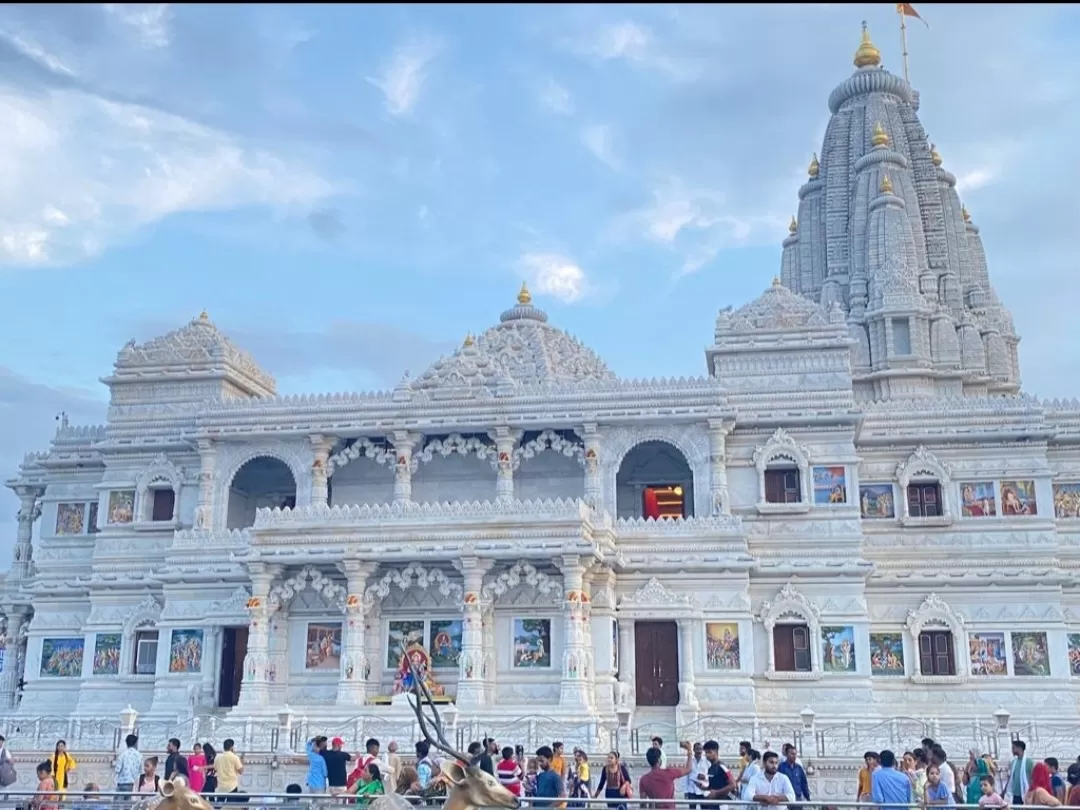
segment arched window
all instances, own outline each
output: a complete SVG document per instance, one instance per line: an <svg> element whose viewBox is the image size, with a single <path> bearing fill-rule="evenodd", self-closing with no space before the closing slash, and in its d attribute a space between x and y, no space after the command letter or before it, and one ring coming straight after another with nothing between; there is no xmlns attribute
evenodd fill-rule
<svg viewBox="0 0 1080 810"><path fill-rule="evenodd" d="M177 522L182 478L182 472L163 454L159 454L144 470L136 480L135 510L136 522L173 523Z"/></svg>
<svg viewBox="0 0 1080 810"><path fill-rule="evenodd" d="M161 615L162 606L154 597L148 595L145 600L133 608L124 622L124 631L121 654L122 662L121 673L130 676L154 676L157 672L159 637L158 622Z"/></svg>
<svg viewBox="0 0 1080 810"><path fill-rule="evenodd" d="M769 637L767 677L774 680L815 680L821 676L821 668L819 659L821 643L820 612L817 606L789 582L779 592L775 600L763 602L759 615Z"/></svg>
<svg viewBox="0 0 1080 810"><path fill-rule="evenodd" d="M808 511L810 506L810 475L809 471L810 455L807 447L800 444L782 428L777 428L766 444L755 449L753 460L759 476L759 497L757 505L759 512L797 512Z"/></svg>
<svg viewBox="0 0 1080 810"><path fill-rule="evenodd" d="M912 679L916 681L929 681L936 682L942 678L958 678L967 674L967 661L964 619L936 594L932 593L924 599L918 608L909 612L906 625L911 637L914 653L915 666Z"/></svg>
<svg viewBox="0 0 1080 810"><path fill-rule="evenodd" d="M921 445L908 458L897 466L896 477L902 496L900 518L902 523L918 525L945 525L952 522L954 510L950 485L951 478L949 466Z"/></svg>

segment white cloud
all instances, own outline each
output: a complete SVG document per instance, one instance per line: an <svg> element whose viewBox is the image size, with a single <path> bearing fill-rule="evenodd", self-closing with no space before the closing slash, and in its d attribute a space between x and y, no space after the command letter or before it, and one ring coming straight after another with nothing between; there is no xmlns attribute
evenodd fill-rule
<svg viewBox="0 0 1080 810"><path fill-rule="evenodd" d="M20 34L0 29L0 39L6 41L18 52L53 72L68 76L74 76L75 72L53 54L49 53L37 43L24 34Z"/></svg>
<svg viewBox="0 0 1080 810"><path fill-rule="evenodd" d="M604 25L570 46L574 51L588 58L606 61L622 60L659 72L676 81L692 81L701 77L704 69L703 61L691 55L670 51L653 33L650 28L632 21L626 20L616 23Z"/></svg>
<svg viewBox="0 0 1080 810"><path fill-rule="evenodd" d="M610 25L604 26L600 31L594 46L595 54L603 59L612 59L623 58L640 61L647 57L652 39L651 31L645 27L630 21L625 21Z"/></svg>
<svg viewBox="0 0 1080 810"><path fill-rule="evenodd" d="M530 285L535 292L550 295L564 302L571 303L579 301L590 292L590 285L585 271L572 259L556 253L526 253L519 258L518 266L520 271L529 281Z"/></svg>
<svg viewBox="0 0 1080 810"><path fill-rule="evenodd" d="M432 60L437 56L439 49L438 43L431 39L416 39L399 46L389 60L385 63L377 77L370 77L366 80L384 94L386 107L391 115L398 116L406 114L415 106L427 77L425 69Z"/></svg>
<svg viewBox="0 0 1080 810"><path fill-rule="evenodd" d="M539 90L539 100L542 106L552 113L566 116L573 114L573 105L569 91L553 79L548 78Z"/></svg>
<svg viewBox="0 0 1080 810"><path fill-rule="evenodd" d="M267 152L250 149L225 134L164 113L68 91L29 95L0 90L0 119L9 123L0 132L0 263L29 265L66 263L88 257L125 238L139 228L177 213L228 209L250 205L308 204L332 192L331 185L316 175Z"/></svg>
<svg viewBox="0 0 1080 810"><path fill-rule="evenodd" d="M580 136L582 144L599 160L615 171L621 171L621 162L616 155L613 142L614 138L611 128L605 125L589 125L582 130Z"/></svg>
<svg viewBox="0 0 1080 810"><path fill-rule="evenodd" d="M169 45L169 33L168 26L171 16L170 6L166 3L127 3L123 4L104 4L104 8L121 22L133 29L142 44L147 47L165 47Z"/></svg>

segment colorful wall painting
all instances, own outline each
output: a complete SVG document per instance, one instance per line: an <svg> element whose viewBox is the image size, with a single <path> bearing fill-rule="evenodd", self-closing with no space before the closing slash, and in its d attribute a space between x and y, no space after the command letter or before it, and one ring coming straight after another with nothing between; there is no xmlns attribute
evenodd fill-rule
<svg viewBox="0 0 1080 810"><path fill-rule="evenodd" d="M84 533L86 505L85 503L58 503L57 508L57 514L55 530L55 535L79 535Z"/></svg>
<svg viewBox="0 0 1080 810"><path fill-rule="evenodd" d="M393 620L388 623L388 636L386 652L386 668L397 670L401 661L402 649L414 644L424 645L426 624L424 620Z"/></svg>
<svg viewBox="0 0 1080 810"><path fill-rule="evenodd" d="M1071 633L1067 635L1068 651L1068 656L1070 668L1070 675L1074 677L1080 677L1080 633Z"/></svg>
<svg viewBox="0 0 1080 810"><path fill-rule="evenodd" d="M119 674L122 637L119 633L98 633L96 637L92 667L92 674L96 676L110 676Z"/></svg>
<svg viewBox="0 0 1080 810"><path fill-rule="evenodd" d="M1054 516L1059 519L1080 519L1080 483L1062 483L1053 485Z"/></svg>
<svg viewBox="0 0 1080 810"><path fill-rule="evenodd" d="M1016 676L1047 677L1051 675L1050 659L1048 647L1047 636L1046 632L1020 632L1014 631L1010 634L1013 659L1013 673Z"/></svg>
<svg viewBox="0 0 1080 810"><path fill-rule="evenodd" d="M856 671L856 660L854 630L853 626L822 626L821 631L822 655L822 667L825 672L844 672L848 673Z"/></svg>
<svg viewBox="0 0 1080 810"><path fill-rule="evenodd" d="M312 622L307 625L305 652L305 669L321 671L339 671L341 667L341 656L343 624L339 622Z"/></svg>
<svg viewBox="0 0 1080 810"><path fill-rule="evenodd" d="M1034 480L1021 480L1017 481L1001 481L1001 515L1006 516L1034 516L1038 514L1035 484Z"/></svg>
<svg viewBox="0 0 1080 810"><path fill-rule="evenodd" d="M432 619L430 623L428 648L430 656L431 666L435 668L452 668L458 666L460 656L462 648L463 622L459 619Z"/></svg>
<svg viewBox="0 0 1080 810"><path fill-rule="evenodd" d="M706 661L708 669L716 670L733 671L741 669L740 642L738 624L733 622L707 622L705 626L706 634Z"/></svg>
<svg viewBox="0 0 1080 810"><path fill-rule="evenodd" d="M512 665L516 668L550 668L552 664L551 620L544 618L513 618L513 654Z"/></svg>
<svg viewBox="0 0 1080 810"><path fill-rule="evenodd" d="M843 504L847 502L846 489L846 469L842 466L817 466L812 468L813 484L813 493L814 503L819 505L836 504Z"/></svg>
<svg viewBox="0 0 1080 810"><path fill-rule="evenodd" d="M993 482L964 482L960 484L961 508L962 516L967 518L996 516L996 494Z"/></svg>
<svg viewBox="0 0 1080 810"><path fill-rule="evenodd" d="M204 649L204 631L200 629L172 629L169 653L169 673L197 673L201 672L201 666Z"/></svg>
<svg viewBox="0 0 1080 810"><path fill-rule="evenodd" d="M901 677L905 675L905 664L903 638L902 633L869 633L871 672L872 676L885 677Z"/></svg>
<svg viewBox="0 0 1080 810"><path fill-rule="evenodd" d="M861 517L865 519L896 519L895 508L894 490L892 484L865 484L860 486L860 509Z"/></svg>
<svg viewBox="0 0 1080 810"><path fill-rule="evenodd" d="M40 677L52 677L79 678L82 674L83 660L85 644L84 638L43 638L42 645L40 672Z"/></svg>
<svg viewBox="0 0 1080 810"><path fill-rule="evenodd" d="M1005 634L1000 632L969 633L969 649L971 669L971 674L975 676L1007 676L1007 666Z"/></svg>
<svg viewBox="0 0 1080 810"><path fill-rule="evenodd" d="M127 524L133 522L134 516L134 506L135 494L134 490L118 490L110 492L108 507L108 524L112 525L121 524Z"/></svg>

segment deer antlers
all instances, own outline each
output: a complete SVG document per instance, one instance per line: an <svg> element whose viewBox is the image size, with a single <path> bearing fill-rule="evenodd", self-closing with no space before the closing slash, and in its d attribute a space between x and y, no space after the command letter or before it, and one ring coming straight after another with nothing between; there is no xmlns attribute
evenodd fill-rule
<svg viewBox="0 0 1080 810"><path fill-rule="evenodd" d="M404 640L401 640L399 646L413 678L413 687L412 692L416 698L416 702L410 701L410 705L417 717L420 731L424 738L432 745L460 762L468 764L470 757L453 748L446 739L440 714L430 692L421 675L408 653ZM435 729L433 734L424 713L423 706L425 702L430 706L433 714L432 723Z"/></svg>

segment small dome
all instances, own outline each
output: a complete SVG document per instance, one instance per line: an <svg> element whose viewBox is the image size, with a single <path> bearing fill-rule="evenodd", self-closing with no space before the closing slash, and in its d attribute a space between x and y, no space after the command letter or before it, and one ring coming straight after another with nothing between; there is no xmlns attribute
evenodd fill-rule
<svg viewBox="0 0 1080 810"><path fill-rule="evenodd" d="M758 298L731 313L724 312L717 320L716 329L718 333L744 332L766 330L794 330L828 325L829 321L827 314L818 304L793 292L781 284L779 279L774 279L773 284Z"/></svg>
<svg viewBox="0 0 1080 810"><path fill-rule="evenodd" d="M547 323L547 314L532 305L532 296L524 285L515 306L502 313L499 324L479 335L472 344L463 346L451 356L439 360L412 383L413 390L481 387L494 390L509 385L571 384L587 381L615 380L615 375L598 355L575 338Z"/></svg>

